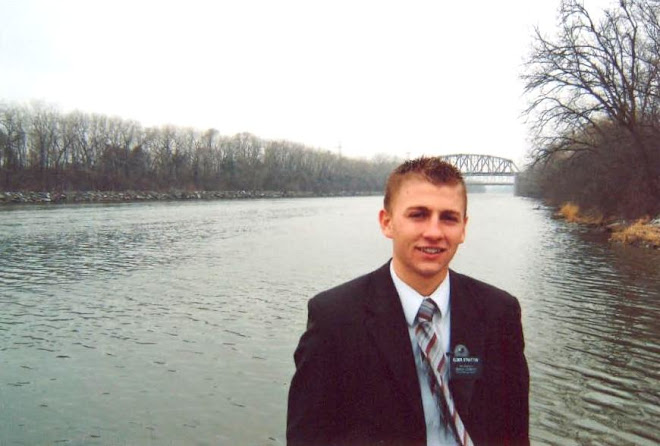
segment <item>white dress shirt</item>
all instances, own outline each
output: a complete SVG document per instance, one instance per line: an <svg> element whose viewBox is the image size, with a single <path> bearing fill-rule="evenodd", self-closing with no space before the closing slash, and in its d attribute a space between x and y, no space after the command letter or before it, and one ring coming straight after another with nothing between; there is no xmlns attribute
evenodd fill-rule
<svg viewBox="0 0 660 446"><path fill-rule="evenodd" d="M426 426L427 446L456 446L457 442L450 428L443 422L440 408L437 401L430 388L428 367L423 363L422 355L415 334L416 317L422 302L426 298L433 299L441 312L441 316L435 313L432 323L440 339L441 345L445 352L449 351L450 341L450 311L449 307L450 287L449 274L430 296L422 296L398 277L395 272L391 261L390 263L390 272L396 289L400 298L408 326L417 372L421 393Z"/></svg>

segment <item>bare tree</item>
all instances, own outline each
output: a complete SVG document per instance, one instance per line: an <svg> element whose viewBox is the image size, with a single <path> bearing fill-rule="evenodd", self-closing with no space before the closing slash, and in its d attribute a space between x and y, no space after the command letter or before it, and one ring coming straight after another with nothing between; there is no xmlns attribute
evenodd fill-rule
<svg viewBox="0 0 660 446"><path fill-rule="evenodd" d="M27 151L26 147L27 143L26 126L27 128L26 111L22 108L14 107L10 107L4 104L0 104L0 134L2 137L0 140L0 168L11 169L17 169L25 167L27 162Z"/></svg>
<svg viewBox="0 0 660 446"><path fill-rule="evenodd" d="M559 12L560 26L557 37L545 37L537 27L534 37L534 45L522 77L525 83L525 91L532 99L526 112L533 122L535 145L532 155L536 161L550 159L563 151L567 157L586 154L600 157L603 153L601 142L611 140L613 135L623 135L630 148L630 162L635 164L655 195L660 194L660 180L658 176L660 121L660 0L620 0L617 5L603 11L599 17L588 11L581 0L561 0ZM612 133L612 125L618 129Z"/></svg>

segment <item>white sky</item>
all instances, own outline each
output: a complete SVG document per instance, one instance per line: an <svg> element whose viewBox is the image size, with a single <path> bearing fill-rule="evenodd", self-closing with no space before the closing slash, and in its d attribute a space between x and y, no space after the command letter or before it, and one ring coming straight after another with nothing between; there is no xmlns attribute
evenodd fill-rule
<svg viewBox="0 0 660 446"><path fill-rule="evenodd" d="M456 1L266 0L205 1L87 0L0 0L0 100L24 102L41 99L65 112L76 109L133 119L146 126L166 124L218 129L224 136L246 131L267 139L285 139L335 151L341 143L342 155L367 158L379 153L401 156L425 154L480 153L508 157L520 165L528 148L526 125L520 115L525 106L519 74L531 41L532 27L537 24L549 32L553 30L559 0ZM589 4L609 4L604 0L592 0Z"/></svg>

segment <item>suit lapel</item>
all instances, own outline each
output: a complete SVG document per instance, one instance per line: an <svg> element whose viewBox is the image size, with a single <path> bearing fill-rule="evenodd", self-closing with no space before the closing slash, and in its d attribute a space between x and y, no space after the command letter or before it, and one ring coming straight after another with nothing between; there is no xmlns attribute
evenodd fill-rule
<svg viewBox="0 0 660 446"><path fill-rule="evenodd" d="M455 347L460 344L466 347L469 351L470 356L477 356L483 359L484 355L484 339L482 308L479 304L479 299L472 294L461 275L450 271L450 304L451 318L450 351L454 352ZM455 379L450 381L450 387L454 401L461 415L466 416L469 411L469 404L475 381L474 379Z"/></svg>
<svg viewBox="0 0 660 446"><path fill-rule="evenodd" d="M380 352L392 375L396 384L401 390L412 410L420 415L416 418L423 420L423 413L421 401L421 392L419 387L408 328L400 301L390 274L389 262L379 269L372 273L370 286L371 292L365 303L365 323L374 345Z"/></svg>

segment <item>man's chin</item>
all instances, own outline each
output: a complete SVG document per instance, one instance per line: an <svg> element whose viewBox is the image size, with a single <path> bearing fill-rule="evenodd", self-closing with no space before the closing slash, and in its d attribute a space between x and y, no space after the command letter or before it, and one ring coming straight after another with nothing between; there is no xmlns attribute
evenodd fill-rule
<svg viewBox="0 0 660 446"><path fill-rule="evenodd" d="M422 267L417 270L419 276L428 279L436 279L440 277L444 278L444 276L448 269L437 265L433 267Z"/></svg>

